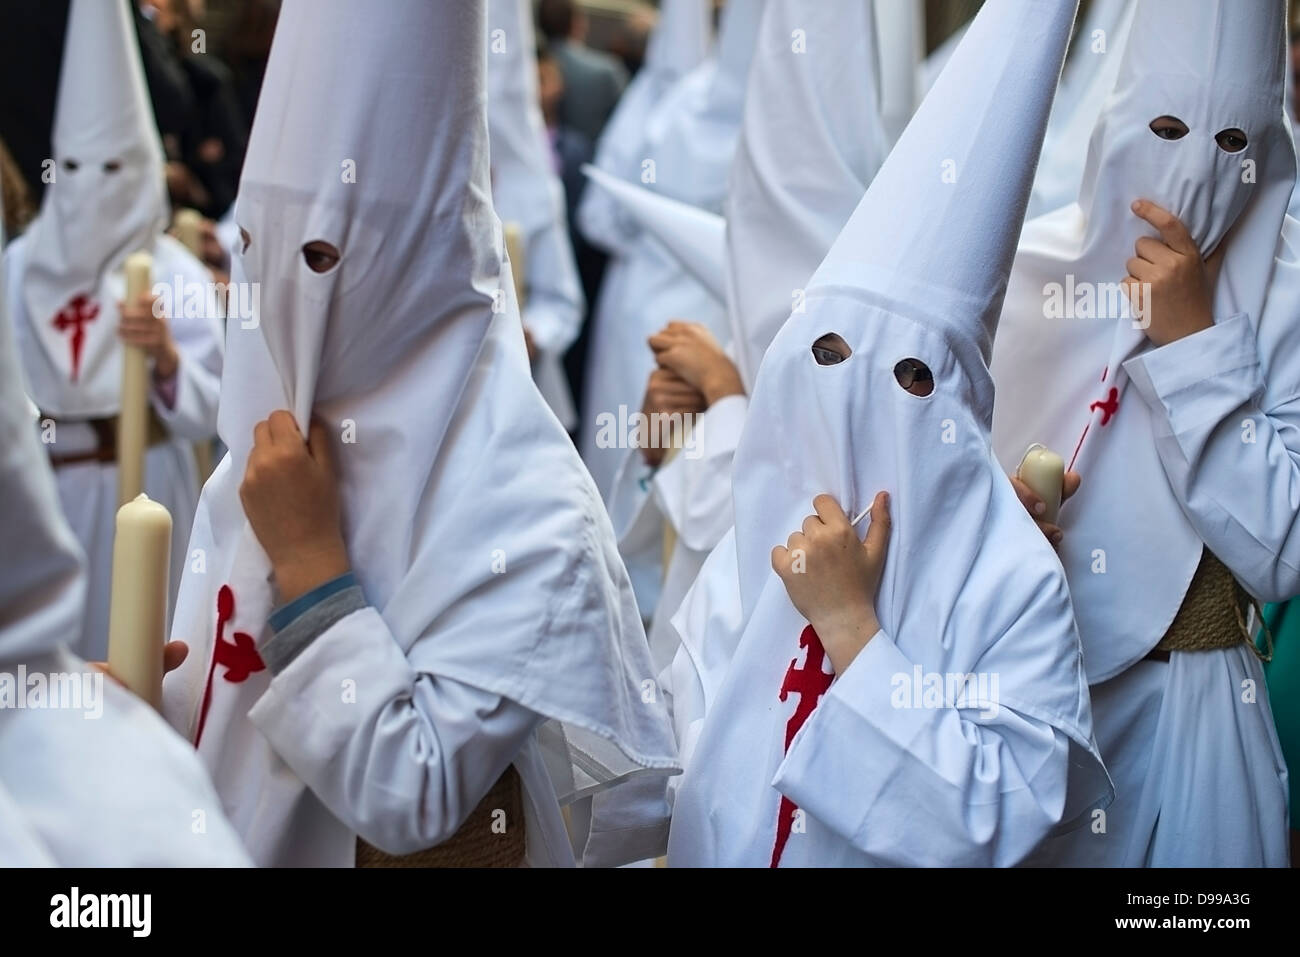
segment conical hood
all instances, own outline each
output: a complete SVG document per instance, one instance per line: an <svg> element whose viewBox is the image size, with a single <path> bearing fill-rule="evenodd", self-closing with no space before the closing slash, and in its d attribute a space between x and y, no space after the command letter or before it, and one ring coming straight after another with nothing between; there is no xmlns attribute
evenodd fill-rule
<svg viewBox="0 0 1300 957"><path fill-rule="evenodd" d="M747 386L751 388L764 352L793 309L800 308L802 292L863 195L889 151L891 141L880 112L880 83L876 66L879 0L769 0L747 89L744 121L731 174L726 208L727 222L728 309L733 353ZM911 6L911 0L883 0L897 12Z"/></svg>
<svg viewBox="0 0 1300 957"><path fill-rule="evenodd" d="M661 0L659 20L648 41L643 69L672 76L680 76L693 69L707 57L712 38L711 5L707 0Z"/></svg>
<svg viewBox="0 0 1300 957"><path fill-rule="evenodd" d="M106 274L119 267L128 254L151 245L165 227L168 213L163 153L147 91L129 4L120 0L73 0L69 11L52 138L55 163L40 212L24 236L28 248L21 296L52 363L74 384L90 378L89 370L117 346L111 322L86 323L86 343L74 359L56 315L79 295L94 299Z"/></svg>
<svg viewBox="0 0 1300 957"><path fill-rule="evenodd" d="M667 249L669 253L721 303L725 302L726 244L726 224L723 217L626 182L591 165L585 165L582 172L595 184L609 192L637 222Z"/></svg>
<svg viewBox="0 0 1300 957"><path fill-rule="evenodd" d="M986 370L1000 309L1076 7L1053 0L989 0L977 15L950 60L879 172L810 285L852 286L885 307L940 329L959 352L961 343L975 346ZM900 221L897 210L909 210Z"/></svg>

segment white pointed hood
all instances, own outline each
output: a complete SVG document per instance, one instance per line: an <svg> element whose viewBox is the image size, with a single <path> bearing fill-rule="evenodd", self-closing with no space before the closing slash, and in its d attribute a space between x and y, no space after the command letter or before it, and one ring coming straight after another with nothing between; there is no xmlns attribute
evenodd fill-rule
<svg viewBox="0 0 1300 957"><path fill-rule="evenodd" d="M762 355L793 308L800 308L803 291L887 155L891 141L879 110L880 83L871 53L877 49L876 15L882 4L877 0L769 0L747 93L745 116L732 168L726 207L727 223L726 291L733 353L747 387L752 388ZM911 0L883 0L898 12L910 7ZM794 31L802 31L803 46L792 47Z"/></svg>
<svg viewBox="0 0 1300 957"><path fill-rule="evenodd" d="M149 100L129 5L115 0L72 0L69 11L52 137L54 152L53 180L47 187L40 212L24 236L27 249L22 293L37 339L67 382L57 395L40 397L47 411L70 415L116 412L120 367L115 303L102 301L101 286L132 251L151 247L166 225L168 211L162 149ZM77 305L78 297L86 297L90 304ZM80 322L74 316L93 314Z"/></svg>
<svg viewBox="0 0 1300 957"><path fill-rule="evenodd" d="M488 89L493 201L502 220L518 222L526 237L553 222L563 208L562 188L550 164L549 150L539 99L535 42L530 0L488 0Z"/></svg>
<svg viewBox="0 0 1300 957"><path fill-rule="evenodd" d="M0 269L0 507L7 540L22 546L0 551L0 667L44 654L61 645L74 645L79 640L85 594L82 553L62 513L47 455L37 440L32 407L23 387L24 378L17 353L13 330L5 311L4 270ZM0 230L0 248L5 240Z"/></svg>
<svg viewBox="0 0 1300 957"><path fill-rule="evenodd" d="M690 205L627 182L589 164L583 167L583 173L600 189L607 192L634 221L661 244L721 303L725 300L726 223L722 216Z"/></svg>
<svg viewBox="0 0 1300 957"><path fill-rule="evenodd" d="M191 641L191 656L164 688L168 714L198 743L232 819L260 861L351 860L351 834L336 821L310 847L289 837L308 823L331 820L301 782L286 772L247 716L270 679L266 670L230 668L225 653L234 646L255 666L248 644L265 641L273 600L267 559L247 525L238 497L254 423L287 404L303 427L317 414L335 436L347 549L363 591L415 668L500 694L563 724L571 748L594 742L582 766L601 785L637 768L672 768L673 744L661 706L644 706L639 689L652 670L631 592L593 488L569 441L532 385L489 185L486 100L487 4L398 0L384 17L351 0L286 0L281 12L237 200L236 218L251 240L235 269L262 286L261 327L231 326L220 419L220 432L231 451L203 490L191 546L206 556L206 568L181 582L173 631ZM313 240L327 240L341 251L340 263L321 275L306 267L301 248ZM492 549L507 557L509 574L497 574ZM451 542L468 550L448 563ZM479 557L470 542L492 543Z"/></svg>
<svg viewBox="0 0 1300 957"><path fill-rule="evenodd" d="M707 57L712 38L711 7L709 0L661 0L659 7L659 19L648 41L642 71L650 71L658 76L677 78L692 70Z"/></svg>
<svg viewBox="0 0 1300 957"><path fill-rule="evenodd" d="M729 0L723 11L715 47L711 58L679 82L688 88L685 95L671 101L672 113L649 117L645 156L656 163L655 191L714 212L721 212L721 203L726 191L727 174L741 120L746 85L765 0Z"/></svg>
<svg viewBox="0 0 1300 957"><path fill-rule="evenodd" d="M1200 558L1201 540L1169 487L1153 438L1156 424L1141 397L1129 393L1125 362L1152 349L1117 286L1138 238L1156 232L1129 209L1134 199L1151 199L1181 218L1204 255L1229 243L1215 292L1216 321L1243 314L1258 326L1273 275L1275 253L1296 174L1295 149L1284 118L1285 6L1279 2L1243 4L1224 0L1138 0L1116 84L1092 135L1079 203L1032 221L1024 231L1005 311L993 372L998 383L997 451L1009 470L1030 442L1042 442L1063 455L1083 477L1080 492L1063 507L1061 558L1069 576L1092 682L1116 674L1151 650L1171 624ZM1148 125L1164 114L1180 118L1191 131L1179 140L1159 139ZM1246 149L1232 154L1216 144L1215 134L1235 126L1248 133ZM1111 570L1098 574L1098 556L1104 554Z"/></svg>
<svg viewBox="0 0 1300 957"><path fill-rule="evenodd" d="M1020 504L990 452L992 390L985 364L1076 6L1056 0L988 0L809 284L807 310L788 319L763 358L734 465L735 569L711 556L695 588L707 590L715 567L738 574L741 636L724 673L710 671L719 651L686 627L685 650L697 664L711 708L676 799L670 857L691 842L724 863L796 866L855 863L1014 863L1056 824L1073 819L1107 793L1108 783L1093 745L1087 693L1065 580L1050 547ZM1021 804L1006 797L1016 770L991 783L975 773L952 781L935 765L949 799L924 809L944 835L978 833L977 839L900 846L888 821L868 816L896 779L888 765L865 787L869 796L832 831L817 819L843 802L825 800L784 847L776 835L784 750L790 746L796 703L784 695L782 677L804 653L807 626L771 566L771 550L799 528L816 494L831 494L851 517L861 512L881 489L891 493L892 536L876 606L885 641L916 668L939 673L999 673L1002 686L994 717L979 719L1009 753L1021 747L1016 729L1026 720L1051 733L1005 763L1047 769L1033 785L1037 801ZM889 710L891 675L855 675L856 664L838 680L859 689L853 705L862 714ZM905 391L894 378L895 363L918 358L934 372L933 394L922 398ZM810 348L826 332L841 335L853 353L838 365L819 365ZM694 614L689 596L678 619Z"/></svg>

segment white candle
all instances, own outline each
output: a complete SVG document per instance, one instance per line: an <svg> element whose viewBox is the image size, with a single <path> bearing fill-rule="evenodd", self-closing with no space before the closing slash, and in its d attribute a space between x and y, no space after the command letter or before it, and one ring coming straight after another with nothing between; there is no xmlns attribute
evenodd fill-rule
<svg viewBox="0 0 1300 957"><path fill-rule="evenodd" d="M149 370L146 351L136 346L123 346L122 382L117 447L119 506L130 502L143 492L144 459L147 446L149 418L148 412ZM133 305L140 296L150 291L152 279L152 256L142 250L128 256L125 263L126 287L126 302Z"/></svg>
<svg viewBox="0 0 1300 957"><path fill-rule="evenodd" d="M204 217L198 211L188 208L182 208L175 213L173 225L177 239L185 245L196 256L200 256L201 246L201 229Z"/></svg>
<svg viewBox="0 0 1300 957"><path fill-rule="evenodd" d="M1064 463L1062 457L1042 445L1034 443L1026 452L1017 470L1017 476L1037 494L1046 505L1046 511L1039 518L1044 521L1055 523L1058 516L1061 502L1064 470Z"/></svg>
<svg viewBox="0 0 1300 957"><path fill-rule="evenodd" d="M121 683L156 709L160 708L172 529L172 519L166 508L142 494L117 510L113 555L108 652L108 668Z"/></svg>
<svg viewBox="0 0 1300 957"><path fill-rule="evenodd" d="M518 223L511 221L503 224L506 251L510 263L518 305L522 312L526 302L526 287L525 278L526 260L524 241L522 230Z"/></svg>

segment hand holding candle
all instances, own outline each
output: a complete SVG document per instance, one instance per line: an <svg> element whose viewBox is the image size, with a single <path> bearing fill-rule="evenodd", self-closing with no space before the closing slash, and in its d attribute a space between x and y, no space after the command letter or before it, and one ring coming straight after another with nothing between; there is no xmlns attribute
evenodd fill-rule
<svg viewBox="0 0 1300 957"><path fill-rule="evenodd" d="M108 651L108 669L116 679L156 709L160 708L169 579L172 520L166 508L142 495L118 509L114 544Z"/></svg>
<svg viewBox="0 0 1300 957"><path fill-rule="evenodd" d="M1023 505L1053 546L1059 546L1064 534L1056 524L1061 504L1077 491L1081 478L1076 472L1064 470L1064 464L1060 456L1038 443L1028 449L1011 481L1014 488Z"/></svg>
<svg viewBox="0 0 1300 957"><path fill-rule="evenodd" d="M144 459L147 446L149 371L146 351L138 346L124 345L122 383L117 442L119 507L129 503L143 492ZM151 289L152 259L150 253L141 251L128 256L125 263L126 285L126 302L134 303Z"/></svg>
<svg viewBox="0 0 1300 957"><path fill-rule="evenodd" d="M1047 508L1037 517L1046 522L1056 523L1062 499L1064 472L1064 461L1059 455L1042 445L1034 443L1026 452L1017 470L1017 475L1042 501Z"/></svg>

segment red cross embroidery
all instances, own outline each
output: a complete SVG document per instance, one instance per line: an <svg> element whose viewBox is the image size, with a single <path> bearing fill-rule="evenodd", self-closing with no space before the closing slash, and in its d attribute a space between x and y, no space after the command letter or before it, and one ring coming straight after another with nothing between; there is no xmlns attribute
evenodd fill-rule
<svg viewBox="0 0 1300 957"><path fill-rule="evenodd" d="M233 641L225 641L225 626L233 617L235 605L233 591L227 584L220 588L217 598L217 616L216 639L202 702L198 726L195 739L195 748L199 745L210 706L216 667L220 664L225 668L222 678L230 683L241 683L251 674L265 669L265 665L257 651L252 637L246 633L234 632Z"/></svg>
<svg viewBox="0 0 1300 957"><path fill-rule="evenodd" d="M1105 427L1118 410L1119 400L1117 387L1111 387L1106 399L1093 402L1089 407L1090 411L1102 411L1100 426Z"/></svg>
<svg viewBox="0 0 1300 957"><path fill-rule="evenodd" d="M820 698L829 688L834 679L834 674L825 672L822 667L825 657L824 647L812 626L808 624L800 635L799 646L807 650L803 669L797 668L798 658L792 660L780 688L779 698L783 703L791 692L799 694L799 701L793 714L787 722L784 748L786 752L800 729L816 708ZM782 796L779 812L776 837L770 867L777 867L791 832L796 805L787 797Z"/></svg>
<svg viewBox="0 0 1300 957"><path fill-rule="evenodd" d="M78 294L52 319L53 327L59 332L71 331L70 341L71 359L71 381L76 382L79 375L81 359L85 336L85 323L92 321L99 315L99 305L91 302L85 294Z"/></svg>

